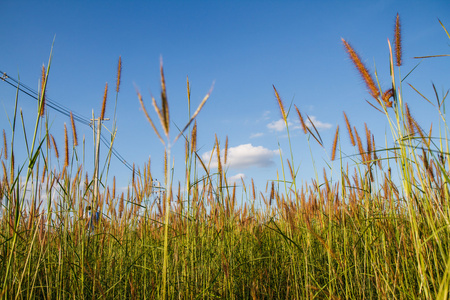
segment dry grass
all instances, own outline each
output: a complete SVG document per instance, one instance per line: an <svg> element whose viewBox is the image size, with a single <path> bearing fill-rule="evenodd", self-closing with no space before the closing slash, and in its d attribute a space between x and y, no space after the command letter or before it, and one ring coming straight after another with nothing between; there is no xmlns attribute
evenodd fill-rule
<svg viewBox="0 0 450 300"><path fill-rule="evenodd" d="M164 184L160 187L154 185L150 161L142 166L133 166L132 181L128 190L118 194L114 176L110 187L104 181L98 197L93 189L95 178L88 175L87 169L78 158L76 132L72 117L73 151L69 151L67 127L65 125L65 164L60 168L57 145L38 108L35 136L41 146L30 148L31 158L19 164L29 168L17 168L12 147L6 147L18 133L13 131L9 140L3 130L2 179L0 183L1 214L0 223L0 263L1 297L5 299L62 299L67 298L142 299L146 298L201 299L448 299L450 280L449 182L448 127L437 128L441 134L433 137L432 127L424 131L412 116L408 104L402 101L392 108L395 114L384 113L398 143L379 150L375 145L375 138L368 126L364 125L365 142L344 113L344 121L356 156L343 153L338 125L331 146L331 159L321 178L317 177L301 184L297 183L297 172L292 147L289 158L282 158L282 173L274 180L268 180L265 192L259 191L252 180L248 187L242 179L240 195L237 183L229 184L226 168L228 137L222 152L218 136L213 140L219 168L211 170L197 153L197 124L194 120L211 94L206 95L180 134L170 140L169 109L163 70L161 65L161 108L151 99L164 133L164 139L147 113L141 93L137 93L146 118L165 147ZM181 136L186 139L186 185L172 183L170 147ZM398 86L387 99L371 86L373 79L349 44L344 41L347 52L368 86L370 94L386 107L392 97L402 95ZM323 146L327 145L309 118L309 128L295 105L303 131ZM289 133L287 113L275 87L275 97ZM115 92L119 91L121 64L120 58ZM94 199L98 199L98 218L94 209L89 210ZM99 119L104 119L107 87ZM38 140L38 131L44 132L44 140ZM335 180L336 168L339 172L340 181ZM51 154L51 147L55 151L56 163ZM285 163L290 172L285 176ZM190 104L189 79L187 91Z"/></svg>

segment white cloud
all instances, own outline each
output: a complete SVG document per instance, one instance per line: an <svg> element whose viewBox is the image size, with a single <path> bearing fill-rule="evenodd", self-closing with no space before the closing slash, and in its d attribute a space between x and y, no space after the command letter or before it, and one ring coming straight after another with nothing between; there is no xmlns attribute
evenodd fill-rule
<svg viewBox="0 0 450 300"><path fill-rule="evenodd" d="M279 120L271 122L272 123L267 124L267 128L272 131L274 131L281 132L286 130L286 126L284 121L283 119L279 119ZM332 128L331 124L320 121L314 116L309 116L314 125L319 131L321 129L326 130ZM288 120L288 125L291 130L300 129L301 129L301 126L299 120L297 120L294 122ZM305 123L307 127L312 128L311 122L308 120L306 116L304 116Z"/></svg>
<svg viewBox="0 0 450 300"><path fill-rule="evenodd" d="M260 137L264 135L263 133L259 132L260 133L255 133L250 135L250 138L255 138Z"/></svg>
<svg viewBox="0 0 450 300"><path fill-rule="evenodd" d="M271 112L269 110L265 110L267 111L264 111L263 115L263 119L265 119L265 120L269 119L269 116Z"/></svg>
<svg viewBox="0 0 450 300"><path fill-rule="evenodd" d="M228 182L231 183L240 182L242 178L243 181L244 180L246 179L246 175L243 173L239 173L230 177L227 177Z"/></svg>
<svg viewBox="0 0 450 300"><path fill-rule="evenodd" d="M279 131L277 132L284 131L286 128L285 123L283 119L280 119L276 121L272 121L271 123L267 124L267 128L268 128L272 131ZM293 123L289 121L288 120L288 124L290 127Z"/></svg>
<svg viewBox="0 0 450 300"><path fill-rule="evenodd" d="M324 129L324 130L332 128L332 124L322 122L318 120L317 119L315 116L309 116L309 117L313 123L315 127L319 130L320 129ZM312 127L310 121L306 119L305 121L306 125L307 126L311 128Z"/></svg>
<svg viewBox="0 0 450 300"><path fill-rule="evenodd" d="M279 153L279 150L272 150L265 148L261 146L254 146L251 144L244 144L234 147L229 147L227 155L227 167L236 169L237 168L262 167L266 167L270 166L274 164L273 157L274 155ZM211 156L211 151L202 154L202 158L206 164L210 160ZM211 167L216 169L217 165L217 157L215 152L211 160ZM221 152L221 158L222 164L224 159L224 149Z"/></svg>

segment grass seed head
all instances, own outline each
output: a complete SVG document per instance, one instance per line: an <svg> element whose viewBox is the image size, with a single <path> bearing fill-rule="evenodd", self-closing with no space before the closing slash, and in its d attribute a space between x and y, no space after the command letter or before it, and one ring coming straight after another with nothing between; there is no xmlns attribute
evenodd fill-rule
<svg viewBox="0 0 450 300"><path fill-rule="evenodd" d="M370 73L366 67L363 63L358 55L348 42L343 39L342 39L345 49L347 52L354 65L360 74L364 81L372 97L378 100L380 93L375 84L375 82Z"/></svg>
<svg viewBox="0 0 450 300"><path fill-rule="evenodd" d="M339 124L336 129L336 133L335 134L333 143L332 150L331 160L334 161L335 159L336 150L337 146L337 143L339 131Z"/></svg>
<svg viewBox="0 0 450 300"><path fill-rule="evenodd" d="M296 110L298 114L302 129L305 134L307 134L307 127L303 118L298 108L294 105Z"/></svg>
<svg viewBox="0 0 450 300"><path fill-rule="evenodd" d="M414 134L415 132L415 122L411 114L409 107L407 103L405 103L405 111L407 120L408 128L410 134Z"/></svg>
<svg viewBox="0 0 450 300"><path fill-rule="evenodd" d="M369 129L368 128L367 124L365 122L366 143L367 145L367 152L368 160L372 159L371 158L372 149L371 134Z"/></svg>
<svg viewBox="0 0 450 300"><path fill-rule="evenodd" d="M394 90L392 88L385 91L382 96L382 100L383 100L387 108L388 107L392 107L393 103L394 102L390 101L390 98L394 97Z"/></svg>
<svg viewBox="0 0 450 300"><path fill-rule="evenodd" d="M397 12L395 27L395 35L394 39L395 43L396 63L397 66L401 66L402 64L402 54L401 35L401 27L399 15Z"/></svg>
<svg viewBox="0 0 450 300"><path fill-rule="evenodd" d="M75 125L73 115L71 111L70 114L71 122L73 137L73 145L76 146L78 145L78 141L76 128Z"/></svg>
<svg viewBox="0 0 450 300"><path fill-rule="evenodd" d="M228 136L226 136L225 148L224 153L224 163L226 166L227 161L228 151Z"/></svg>
<svg viewBox="0 0 450 300"><path fill-rule="evenodd" d="M44 183L45 177L47 170L47 159L45 159L43 170L42 175L41 182Z"/></svg>
<svg viewBox="0 0 450 300"><path fill-rule="evenodd" d="M52 142L55 152L55 155L58 160L59 158L59 152L54 138L53 135L50 135Z"/></svg>
<svg viewBox="0 0 450 300"><path fill-rule="evenodd" d="M283 120L286 121L286 117L287 118L285 110L284 105L274 85L273 86L273 87L278 104L282 115Z"/></svg>
<svg viewBox="0 0 450 300"><path fill-rule="evenodd" d="M8 172L7 172L5 164L3 160L0 162L2 162L3 174L4 174L3 177L3 181L6 183L8 183Z"/></svg>
<svg viewBox="0 0 450 300"><path fill-rule="evenodd" d="M275 191L274 186L274 181L272 181L271 188L270 196L269 201L269 205L270 207L273 199L274 199L274 194L275 192L274 189Z"/></svg>
<svg viewBox="0 0 450 300"><path fill-rule="evenodd" d="M291 164L288 158L287 161L290 173L292 179L295 180L293 169Z"/></svg>
<svg viewBox="0 0 450 300"><path fill-rule="evenodd" d="M69 155L68 142L68 138L67 127L65 123L64 124L64 129L65 145L65 160L64 167L67 167L69 164Z"/></svg>
<svg viewBox="0 0 450 300"><path fill-rule="evenodd" d="M252 195L254 200L256 200L256 194L254 182L253 178L251 179L252 187Z"/></svg>
<svg viewBox="0 0 450 300"><path fill-rule="evenodd" d="M356 146L355 140L350 123L347 116L345 112L343 112L347 128L350 138L352 146Z"/></svg>
<svg viewBox="0 0 450 300"><path fill-rule="evenodd" d="M118 64L117 77L116 88L116 92L119 92L120 88L121 78L122 64L121 60L121 56L119 56Z"/></svg>
<svg viewBox="0 0 450 300"><path fill-rule="evenodd" d="M161 88L162 114L162 118L161 123L162 123L165 134L168 138L169 135L169 123L170 125L169 110L167 96L165 80L163 68L163 63L161 58L160 66L161 80Z"/></svg>
<svg viewBox="0 0 450 300"><path fill-rule="evenodd" d="M46 83L45 85L46 75L45 67L43 64L41 74L41 99L42 103L40 103L40 109L39 114L41 117L44 116L45 108L45 95Z"/></svg>
<svg viewBox="0 0 450 300"><path fill-rule="evenodd" d="M192 131L191 136L191 154L196 151L197 139L197 122L195 121Z"/></svg>
<svg viewBox="0 0 450 300"><path fill-rule="evenodd" d="M363 147L361 139L355 127L353 128L354 130L357 142L358 149L361 157L362 157L363 162L367 161L366 160L365 152Z"/></svg>
<svg viewBox="0 0 450 300"><path fill-rule="evenodd" d="M107 99L108 83L106 83L105 86L104 94L103 99L101 113L100 119L103 120L105 115L106 103Z"/></svg>
<svg viewBox="0 0 450 300"><path fill-rule="evenodd" d="M216 147L218 168L218 173L221 179L222 177L222 166L220 154L220 147L217 137L217 133L215 136L215 140L217 148Z"/></svg>

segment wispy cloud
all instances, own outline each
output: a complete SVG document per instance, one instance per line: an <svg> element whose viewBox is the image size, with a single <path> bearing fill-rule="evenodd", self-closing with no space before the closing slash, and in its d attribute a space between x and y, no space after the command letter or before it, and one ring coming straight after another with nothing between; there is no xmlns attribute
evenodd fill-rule
<svg viewBox="0 0 450 300"><path fill-rule="evenodd" d="M268 167L275 164L273 159L274 155L279 153L279 150L272 150L265 148L262 146L254 146L251 144L243 144L238 146L228 148L227 161L226 166L230 168L237 169L247 168L254 167ZM217 165L217 157L215 153L211 158L211 150L202 154L202 158L204 161L208 161L211 159L211 167L216 169ZM222 150L221 155L222 164L223 163L224 157L224 150Z"/></svg>
<svg viewBox="0 0 450 300"><path fill-rule="evenodd" d="M280 119L276 121L272 121L271 123L267 124L267 128L272 131L276 131L278 132L285 131L286 129L285 123L283 119ZM293 125L294 127L294 123L288 120L288 126L291 128Z"/></svg>
<svg viewBox="0 0 450 300"><path fill-rule="evenodd" d="M246 179L246 175L243 173L238 173L238 174L228 177L227 178L228 182L231 183L240 182L242 178L242 180L245 180Z"/></svg>
<svg viewBox="0 0 450 300"><path fill-rule="evenodd" d="M252 134L251 133L250 138L256 138L261 137L265 134L261 132L259 132L257 133Z"/></svg>
<svg viewBox="0 0 450 300"><path fill-rule="evenodd" d="M318 130L321 129L326 130L332 128L332 124L326 123L319 120L314 116L310 116L309 118L310 118L314 125ZM306 118L305 122L307 127L312 127L311 123Z"/></svg>
<svg viewBox="0 0 450 300"><path fill-rule="evenodd" d="M271 123L267 124L267 128L272 131L281 132L286 130L286 126L284 120L280 119L276 121L272 121ZM326 130L332 128L332 124L327 123L319 120L314 116L309 116L309 117L315 126L318 130ZM297 120L293 122L289 120L288 121L288 125L290 129L290 130L294 130L302 128L301 127L299 121ZM305 122L306 126L312 128L311 122L305 118Z"/></svg>

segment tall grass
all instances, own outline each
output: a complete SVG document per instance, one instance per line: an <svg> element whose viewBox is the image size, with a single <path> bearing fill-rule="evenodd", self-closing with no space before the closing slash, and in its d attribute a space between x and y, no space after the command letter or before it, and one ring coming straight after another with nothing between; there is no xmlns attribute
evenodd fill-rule
<svg viewBox="0 0 450 300"><path fill-rule="evenodd" d="M149 162L133 169L132 183L126 192L117 194L114 179L112 186L107 186L111 148L100 171L100 155L95 156L95 175L89 178L84 163L84 147L80 150L75 125L71 118L72 144L65 124L64 152L58 152L57 144L50 131L45 106L45 89L49 74L51 58L43 76L33 135L27 140L27 159L22 162L15 161L15 138L18 134L17 122L25 122L17 110L18 92L10 130L3 130L3 142L0 156L3 172L0 190L2 205L0 224L0 267L1 297L7 299L27 298L64 299L68 298L139 299L210 299L214 298L237 299L448 299L450 281L449 174L450 164L447 123L445 117L445 94L434 102L418 92L438 109L439 128L424 127L417 122L402 92L400 20L397 15L393 51L390 43L390 85L382 89L349 42L343 40L344 48L366 84L372 100L371 105L386 116L394 143L384 148L377 147L370 128L354 128L344 112L343 122L357 155L353 169L349 169L341 140L342 130L336 129L333 145L326 145L311 119L295 108L305 134L325 149L331 148L331 158L338 167L340 180L331 182L326 168L321 179L317 172L309 184L299 184L292 147L289 160L280 156L282 164L281 178L267 183L268 200L262 192L259 196L252 181L249 187L242 181L242 195L236 194L237 184L230 182L223 167L227 160L228 138L223 145L216 135L214 146L219 168L209 169L210 162L201 160L196 147L197 124L194 120L209 98L210 92L203 98L195 112L191 114L190 83L187 79L188 121L173 139L170 134L169 102L161 63L161 106L152 100L163 134L147 112L143 96L137 92L144 113L156 135L165 147L165 180L161 190L155 187ZM171 148L179 140L185 140L185 183L174 183ZM97 138L105 116L106 90L100 117L93 116L93 135ZM274 86L275 96L289 135L287 118L291 110L286 110L278 92ZM119 59L116 98L117 103L122 65ZM111 133L111 147L116 133L114 118Z"/></svg>

